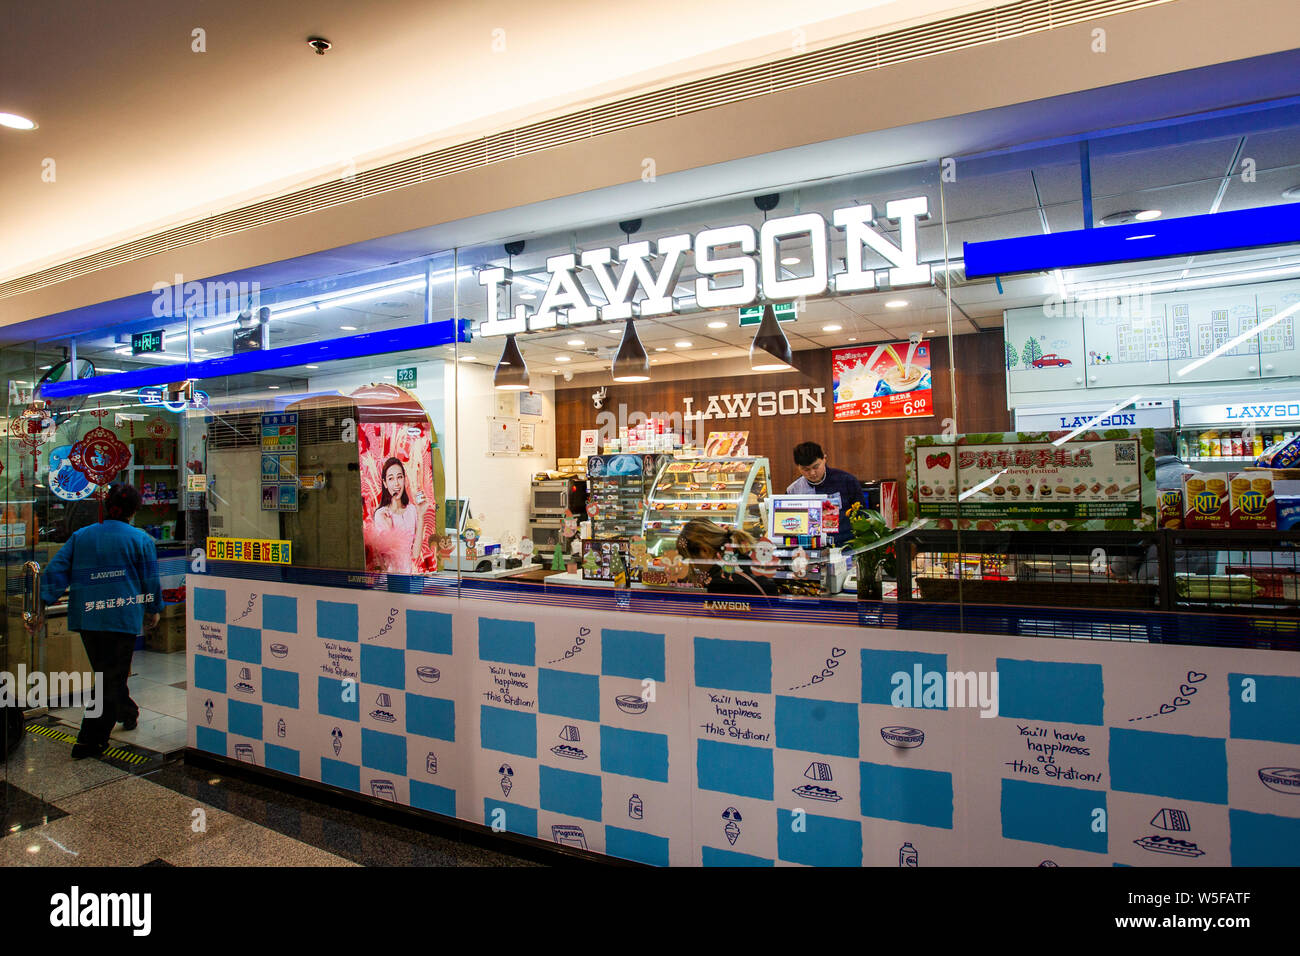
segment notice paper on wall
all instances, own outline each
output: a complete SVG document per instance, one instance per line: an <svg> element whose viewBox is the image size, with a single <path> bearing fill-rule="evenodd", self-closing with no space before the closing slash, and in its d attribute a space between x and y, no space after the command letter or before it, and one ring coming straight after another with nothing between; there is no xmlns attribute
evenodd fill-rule
<svg viewBox="0 0 1300 956"><path fill-rule="evenodd" d="M536 417L540 418L543 414L543 397L541 393L529 391L518 393L518 414L521 416Z"/></svg>
<svg viewBox="0 0 1300 956"><path fill-rule="evenodd" d="M521 450L520 422L516 419L510 418L493 417L489 419L489 439L488 454L492 455L507 454L519 454Z"/></svg>
<svg viewBox="0 0 1300 956"><path fill-rule="evenodd" d="M261 510L297 512L298 508L297 486L298 420L297 412L261 415Z"/></svg>
<svg viewBox="0 0 1300 956"><path fill-rule="evenodd" d="M536 453L536 425L529 423L520 423L520 449L521 453L530 454Z"/></svg>

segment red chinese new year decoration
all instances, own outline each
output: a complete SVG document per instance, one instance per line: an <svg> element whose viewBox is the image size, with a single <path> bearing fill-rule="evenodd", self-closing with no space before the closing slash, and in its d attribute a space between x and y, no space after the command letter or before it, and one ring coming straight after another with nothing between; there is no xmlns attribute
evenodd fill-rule
<svg viewBox="0 0 1300 956"><path fill-rule="evenodd" d="M102 423L89 431L72 446L67 459L72 468L83 474L94 484L105 486L130 462L131 454L129 447L112 431L104 427ZM107 412L99 409L91 413L101 420Z"/></svg>

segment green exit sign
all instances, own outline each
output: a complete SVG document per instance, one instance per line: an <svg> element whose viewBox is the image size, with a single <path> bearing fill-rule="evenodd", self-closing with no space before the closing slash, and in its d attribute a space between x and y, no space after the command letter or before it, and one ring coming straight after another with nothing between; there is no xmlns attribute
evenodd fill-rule
<svg viewBox="0 0 1300 956"><path fill-rule="evenodd" d="M162 329L132 334L131 345L133 355L149 353L156 353L164 351L164 331Z"/></svg>
<svg viewBox="0 0 1300 956"><path fill-rule="evenodd" d="M763 306L752 306L739 309L739 323L741 327L761 324ZM796 317L796 306L794 302L773 303L774 311L778 321L793 321Z"/></svg>
<svg viewBox="0 0 1300 956"><path fill-rule="evenodd" d="M396 380L398 385L402 386L415 387L417 384L417 367L397 368Z"/></svg>

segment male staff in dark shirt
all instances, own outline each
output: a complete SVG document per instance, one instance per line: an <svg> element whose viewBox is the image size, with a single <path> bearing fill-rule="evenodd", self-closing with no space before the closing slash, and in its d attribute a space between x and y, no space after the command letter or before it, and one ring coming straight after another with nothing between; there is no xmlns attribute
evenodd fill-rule
<svg viewBox="0 0 1300 956"><path fill-rule="evenodd" d="M795 447L793 455L795 463L802 475L787 487L787 493L794 495L814 495L827 496L838 502L840 509L840 530L832 534L832 543L837 546L843 545L851 536L851 529L845 515L854 502L860 502L863 508L868 507L860 483L855 476L845 471L827 466L823 449L816 442L804 442Z"/></svg>
<svg viewBox="0 0 1300 956"><path fill-rule="evenodd" d="M46 604L55 602L70 586L68 629L79 632L98 681L97 691L103 706L100 716L84 716L72 755L74 759L100 755L106 750L114 724L121 718L127 730L135 727L139 709L130 698L127 685L134 646L143 626L156 626L162 602L154 539L128 523L140 505L140 493L129 484L112 485L105 503L105 521L84 527L73 533L48 566L42 581L41 598Z"/></svg>

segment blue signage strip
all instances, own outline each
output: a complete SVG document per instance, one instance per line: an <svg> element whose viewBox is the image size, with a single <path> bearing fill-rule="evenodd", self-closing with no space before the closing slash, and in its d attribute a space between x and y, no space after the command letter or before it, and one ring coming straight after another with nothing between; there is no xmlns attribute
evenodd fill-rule
<svg viewBox="0 0 1300 956"><path fill-rule="evenodd" d="M39 397L52 399L94 394L184 381L223 377L326 362L472 341L471 322L468 318L408 326L316 342L312 342L194 362L160 366L65 382L47 383L41 388Z"/></svg>
<svg viewBox="0 0 1300 956"><path fill-rule="evenodd" d="M1210 214L1050 234L962 244L967 277L1005 276L1020 273L1180 256L1300 242L1300 204L1293 203Z"/></svg>

